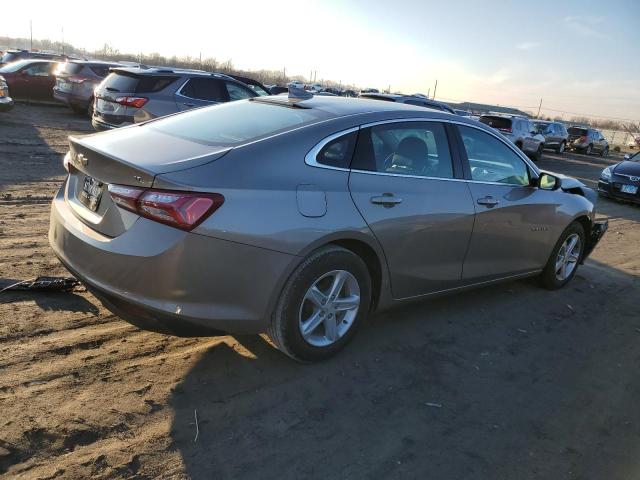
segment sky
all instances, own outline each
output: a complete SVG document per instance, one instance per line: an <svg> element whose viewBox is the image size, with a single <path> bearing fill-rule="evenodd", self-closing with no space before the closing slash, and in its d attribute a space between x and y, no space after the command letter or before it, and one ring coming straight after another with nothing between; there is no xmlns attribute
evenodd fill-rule
<svg viewBox="0 0 640 480"><path fill-rule="evenodd" d="M542 99L542 113L549 116L587 115L640 122L640 0L579 1L567 0L506 1L414 0L376 1L341 0L284 2L252 1L135 1L111 0L107 2L25 0L11 5L11 23L5 16L0 27L0 36L29 37L29 20L33 20L33 38L61 39L63 27L65 41L92 51L107 43L123 52L214 57L221 61L231 59L236 67L244 69L285 69L288 75L308 75L315 70L318 80L329 79L355 85L411 93L432 93L437 79L436 99L447 101L472 101L518 107L535 113Z"/></svg>

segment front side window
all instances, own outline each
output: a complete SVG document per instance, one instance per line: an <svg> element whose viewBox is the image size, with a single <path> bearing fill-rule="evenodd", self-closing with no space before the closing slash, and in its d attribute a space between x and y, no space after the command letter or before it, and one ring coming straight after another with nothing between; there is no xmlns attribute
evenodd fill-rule
<svg viewBox="0 0 640 480"><path fill-rule="evenodd" d="M360 133L352 166L353 169L385 173L425 177L448 178L453 178L452 161L446 133L443 125L438 122L406 122L384 124L362 129Z"/></svg>
<svg viewBox="0 0 640 480"><path fill-rule="evenodd" d="M252 91L237 84L232 82L225 82L230 102L231 101L239 100L256 97L258 95Z"/></svg>
<svg viewBox="0 0 640 480"><path fill-rule="evenodd" d="M25 69L24 72L26 75L38 77L45 76L51 76L51 68L52 64L48 63L36 63Z"/></svg>
<svg viewBox="0 0 640 480"><path fill-rule="evenodd" d="M476 181L508 184L515 185L529 185L529 173L526 163L508 146L493 136L478 129L464 126L458 126L466 151L471 172L471 178Z"/></svg>
<svg viewBox="0 0 640 480"><path fill-rule="evenodd" d="M316 162L320 164L335 167L348 169L350 165L351 160L355 146L357 137L357 132L352 132L330 141L322 148L316 157Z"/></svg>

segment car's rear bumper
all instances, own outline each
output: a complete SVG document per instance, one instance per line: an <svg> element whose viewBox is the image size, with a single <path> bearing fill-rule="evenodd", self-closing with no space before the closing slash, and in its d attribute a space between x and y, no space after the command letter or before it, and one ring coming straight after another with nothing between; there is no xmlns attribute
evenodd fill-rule
<svg viewBox="0 0 640 480"><path fill-rule="evenodd" d="M82 107L83 108L88 108L90 103L90 98L83 96L74 94L69 92L65 92L58 90L55 87L53 90L53 98L58 101L66 104L70 106Z"/></svg>
<svg viewBox="0 0 640 480"><path fill-rule="evenodd" d="M133 123L111 124L103 121L93 116L92 119L92 124L93 128L97 131L104 131L131 125Z"/></svg>
<svg viewBox="0 0 640 480"><path fill-rule="evenodd" d="M123 234L115 238L106 237L93 230L78 219L65 199L63 186L52 202L49 241L55 253L69 270L112 311L131 323L146 329L184 336L216 334L220 331L235 333L257 333L265 330L281 281L295 263L297 257L279 252L182 231L141 217Z"/></svg>
<svg viewBox="0 0 640 480"><path fill-rule="evenodd" d="M0 97L0 111L7 111L11 110L14 106L14 103L11 97Z"/></svg>

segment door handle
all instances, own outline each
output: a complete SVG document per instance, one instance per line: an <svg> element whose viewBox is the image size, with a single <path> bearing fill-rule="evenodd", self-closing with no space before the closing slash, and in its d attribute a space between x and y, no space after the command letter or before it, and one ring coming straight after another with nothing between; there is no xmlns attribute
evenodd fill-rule
<svg viewBox="0 0 640 480"><path fill-rule="evenodd" d="M184 103L183 105L187 107L195 107L195 104L193 103Z"/></svg>
<svg viewBox="0 0 640 480"><path fill-rule="evenodd" d="M487 197L479 198L477 199L477 203L480 205L484 205L490 208L491 208L495 206L500 203L499 202L498 200L490 196L485 196Z"/></svg>
<svg viewBox="0 0 640 480"><path fill-rule="evenodd" d="M385 207L389 208L401 203L403 199L396 197L391 193L385 193L380 196L374 196L370 198L371 203L385 206Z"/></svg>

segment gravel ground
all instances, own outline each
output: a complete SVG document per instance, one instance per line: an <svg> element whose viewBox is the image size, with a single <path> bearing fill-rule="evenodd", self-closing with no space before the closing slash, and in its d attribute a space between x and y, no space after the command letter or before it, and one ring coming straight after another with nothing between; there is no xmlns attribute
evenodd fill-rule
<svg viewBox="0 0 640 480"><path fill-rule="evenodd" d="M555 293L542 290L531 280L513 282L419 303L375 316L341 356L314 366L294 364L258 336L182 339L138 330L108 312L89 293L2 293L0 302L0 478L167 478L278 479L282 478L559 479L640 479L640 378L637 373L640 362L640 254L640 208L604 200L599 205L600 216L610 218L610 230L570 285ZM49 202L64 175L61 162L68 134L90 132L89 121L62 108L18 104L12 113L0 115L0 280L66 274L47 244ZM592 184L604 166L616 160L570 154L559 156L548 152L541 167L572 175Z"/></svg>

